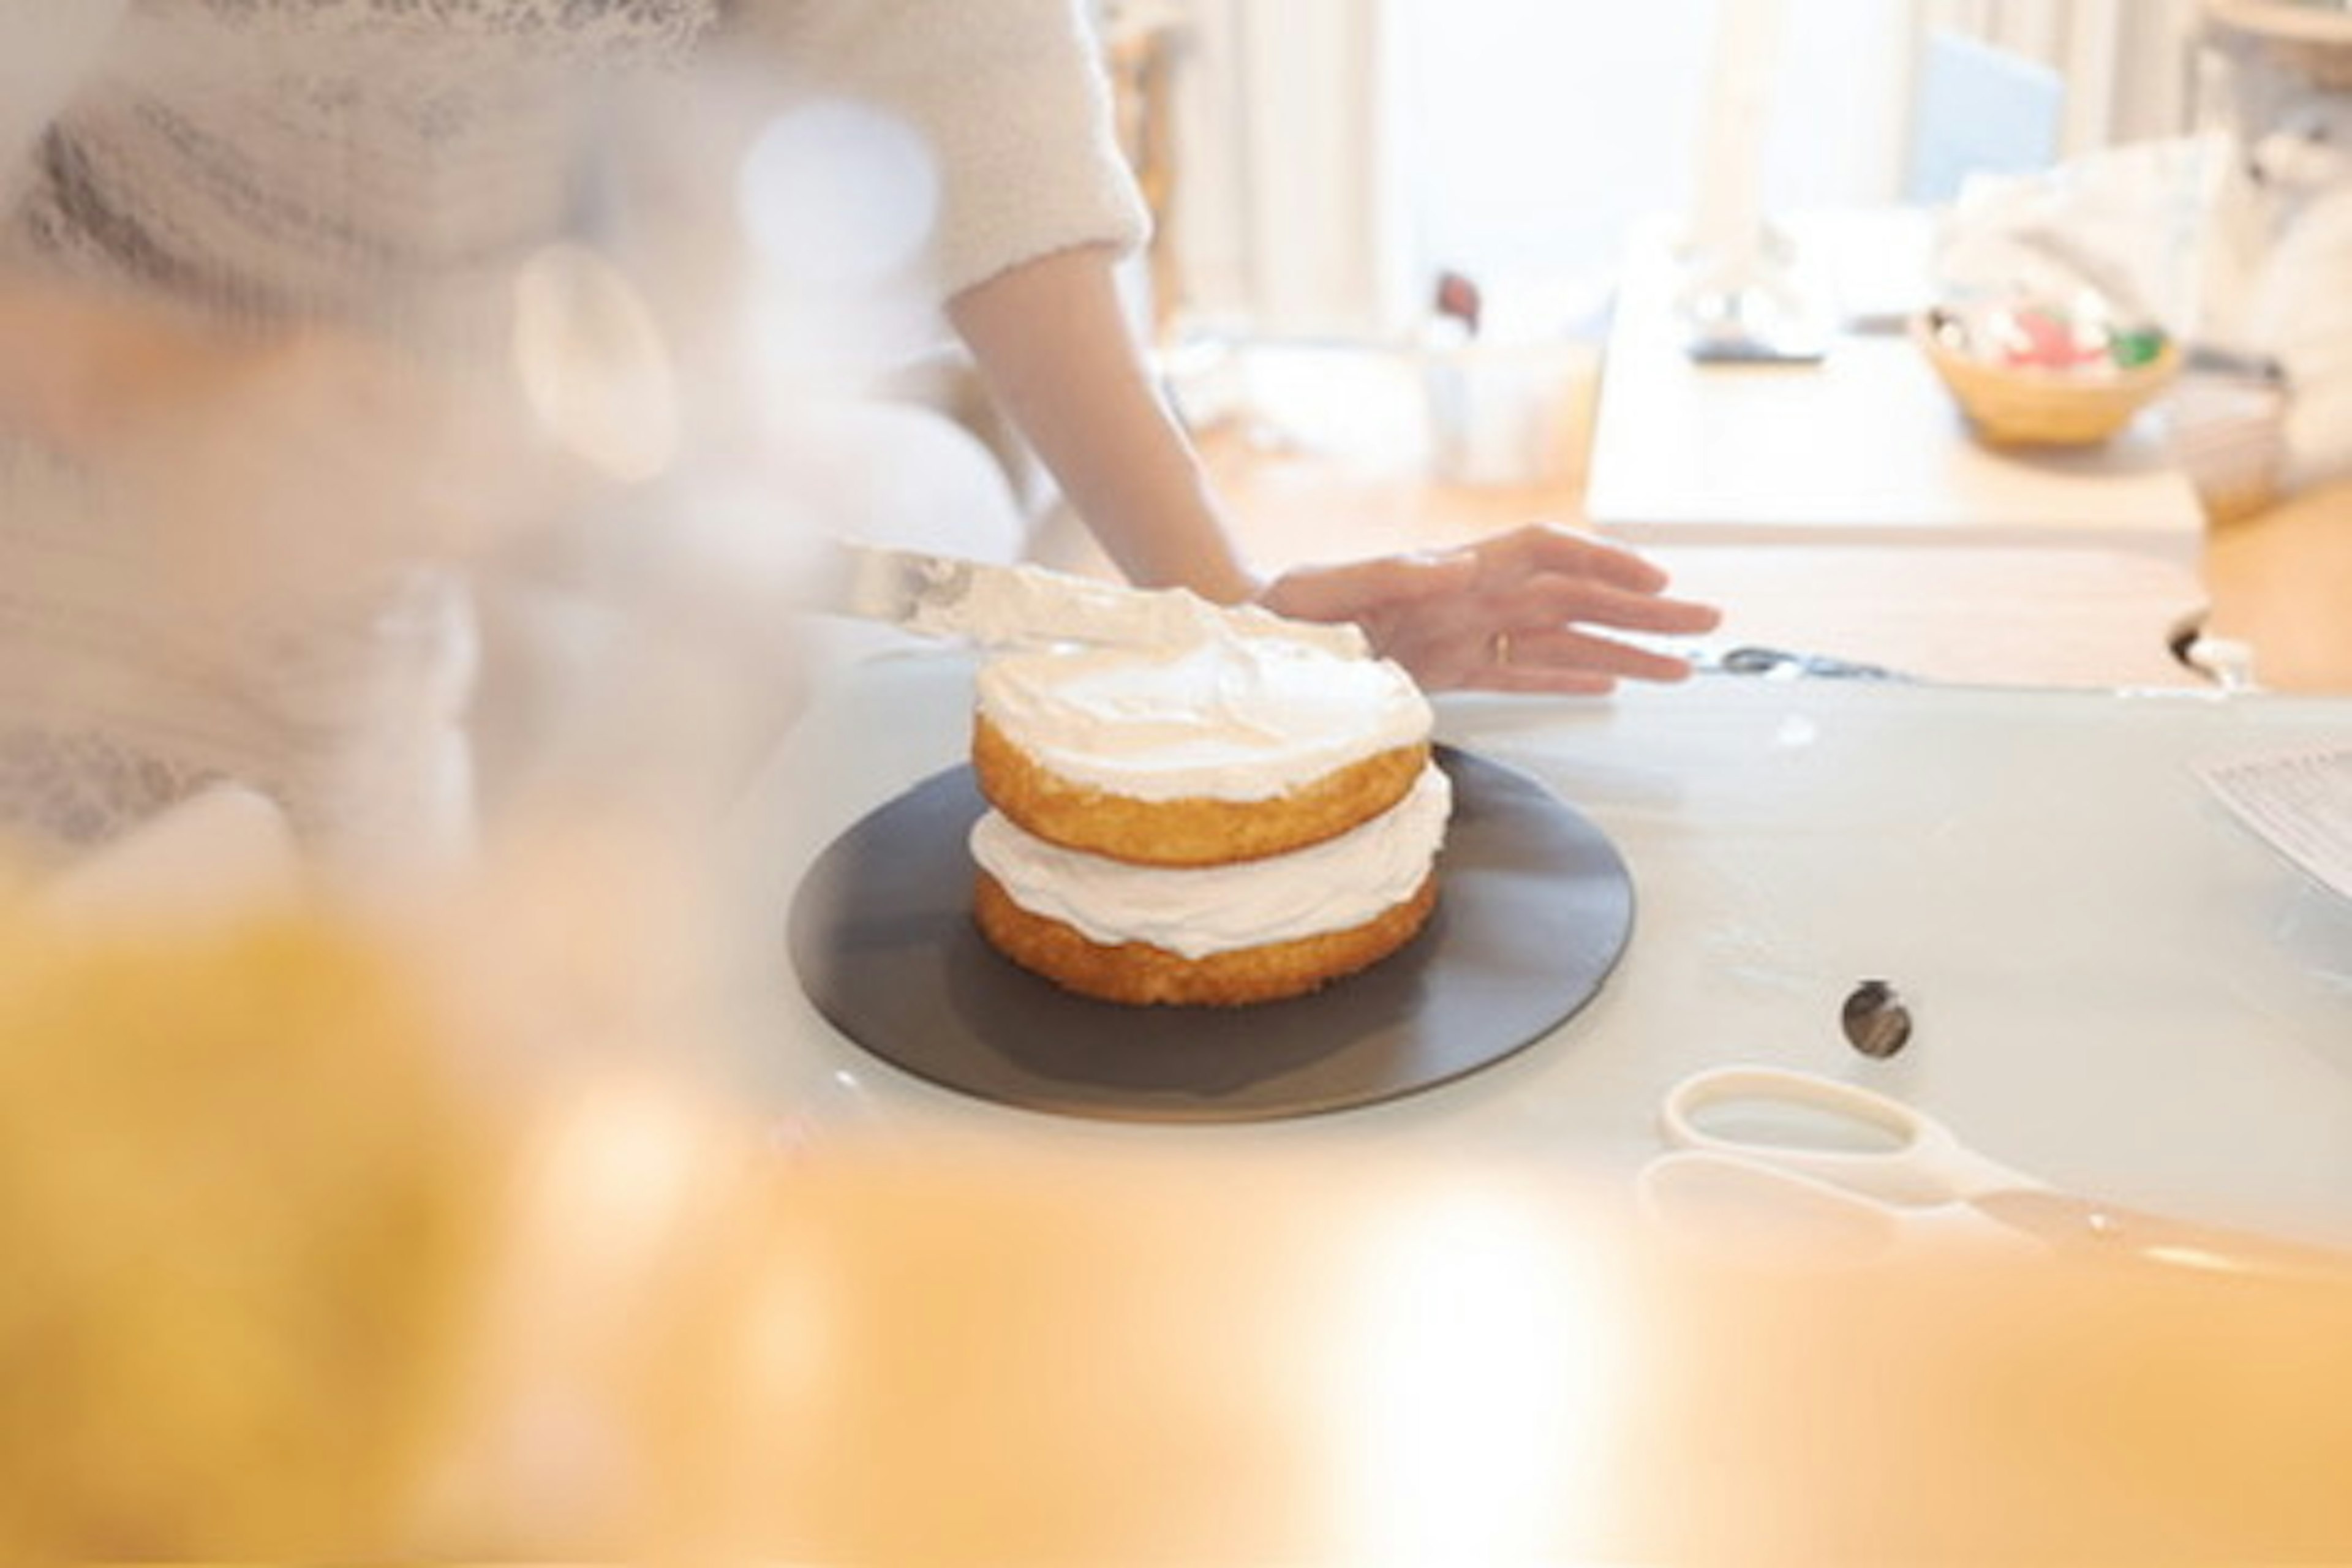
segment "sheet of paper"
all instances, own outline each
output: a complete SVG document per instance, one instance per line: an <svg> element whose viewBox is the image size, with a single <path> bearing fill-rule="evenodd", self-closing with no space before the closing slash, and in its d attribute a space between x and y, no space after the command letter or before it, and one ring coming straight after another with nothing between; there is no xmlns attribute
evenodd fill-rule
<svg viewBox="0 0 2352 1568"><path fill-rule="evenodd" d="M2196 765L2199 776L2243 823L2299 866L2343 897L2352 900L2352 743L2342 746L2212 759Z"/></svg>

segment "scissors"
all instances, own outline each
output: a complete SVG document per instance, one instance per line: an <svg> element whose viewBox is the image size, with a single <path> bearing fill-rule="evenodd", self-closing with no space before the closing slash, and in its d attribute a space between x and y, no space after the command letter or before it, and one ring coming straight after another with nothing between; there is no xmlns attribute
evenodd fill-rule
<svg viewBox="0 0 2352 1568"><path fill-rule="evenodd" d="M1791 1069L1738 1065L1705 1069L1675 1084L1661 1105L1661 1130L1673 1149L1643 1172L1642 1196L1651 1213L1696 1238L1737 1242L1751 1250L1793 1245L1812 1249L1801 1256L1874 1261L1926 1248L1973 1244L1999 1253L2095 1257L2219 1272L2352 1281L2352 1254L2142 1213L2058 1191L1966 1146L1947 1124L1894 1098L1851 1083Z"/></svg>

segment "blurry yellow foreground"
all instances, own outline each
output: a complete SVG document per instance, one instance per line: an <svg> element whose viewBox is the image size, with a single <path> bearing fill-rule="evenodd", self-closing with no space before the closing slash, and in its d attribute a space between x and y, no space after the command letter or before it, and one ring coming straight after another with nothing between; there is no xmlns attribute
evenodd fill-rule
<svg viewBox="0 0 2352 1568"><path fill-rule="evenodd" d="M1661 1250L1538 1171L1431 1169L1345 1156L1255 1158L1182 1141L1140 1155L972 1157L772 1141L742 1115L633 1066L563 1074L506 1069L481 1009L417 948L320 913L289 911L173 933L56 930L0 915L0 1558L542 1557L726 1551L791 1562L1011 1562L2015 1558L2344 1560L2352 1547L2352 1282L1974 1262L1837 1270L1719 1266Z"/></svg>

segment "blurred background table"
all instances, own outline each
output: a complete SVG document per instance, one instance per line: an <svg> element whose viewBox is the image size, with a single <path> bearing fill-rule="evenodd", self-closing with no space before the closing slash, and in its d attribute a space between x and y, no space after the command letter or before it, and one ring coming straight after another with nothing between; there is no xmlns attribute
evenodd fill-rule
<svg viewBox="0 0 2352 1568"><path fill-rule="evenodd" d="M1631 530L1632 542L1674 574L1678 589L1720 604L1727 619L1710 647L1757 643L1876 665L1940 681L2060 687L2200 687L2210 682L2174 656L2174 644L2201 621L2208 597L2196 571L2164 553L2046 541L1937 545L1831 529L1804 534ZM1538 518L1624 536L1588 516L1583 460L1574 442L1566 467L1515 483L1464 484L1434 474L1419 355L1407 348L1261 344L1232 351L1234 414L1202 428L1198 441L1246 549L1266 569L1375 552L1450 548ZM1097 573L1109 569L1088 542L1068 533L1049 542L1056 563Z"/></svg>
<svg viewBox="0 0 2352 1568"><path fill-rule="evenodd" d="M2192 482L2172 457L2152 416L2100 447L2060 450L1998 451L1978 442L1903 326L1909 312L1927 303L1929 215L1913 208L1789 219L1798 267L1811 271L1838 328L1817 363L1700 363L1688 356L1677 308L1678 268L1667 228L1657 225L1635 240L1619 280L1592 445L1586 514L1596 526L1639 544L1777 542L2098 549L2151 553L2193 572L2200 555L2204 517Z"/></svg>

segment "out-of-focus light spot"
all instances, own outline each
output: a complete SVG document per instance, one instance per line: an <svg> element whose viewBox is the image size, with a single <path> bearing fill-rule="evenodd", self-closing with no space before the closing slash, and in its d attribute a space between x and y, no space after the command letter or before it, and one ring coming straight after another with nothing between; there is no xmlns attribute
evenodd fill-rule
<svg viewBox="0 0 2352 1568"><path fill-rule="evenodd" d="M1614 1417L1610 1314L1602 1283L1564 1270L1559 1242L1528 1209L1474 1192L1440 1194L1397 1215L1355 1290L1348 1333L1340 1336L1352 1435L1344 1500L1353 1559L1370 1562L1493 1563L1539 1561L1561 1520L1575 1517L1601 1485L1600 1446Z"/></svg>
<svg viewBox="0 0 2352 1568"><path fill-rule="evenodd" d="M596 1083L583 1089L562 1120L538 1174L554 1240L562 1251L562 1278L581 1288L598 1279L630 1276L659 1254L666 1239L681 1221L702 1170L700 1161L709 1142L703 1130L679 1101L656 1089L625 1080Z"/></svg>
<svg viewBox="0 0 2352 1568"><path fill-rule="evenodd" d="M754 140L738 173L739 214L751 240L764 258L806 284L847 288L881 282L914 263L933 232L940 206L940 182L934 160L925 141L905 122L854 101L828 100L806 104L777 118Z"/></svg>
<svg viewBox="0 0 2352 1568"><path fill-rule="evenodd" d="M681 420L676 375L664 338L643 298L621 272L591 249L559 244L537 252L518 273L513 347L517 374L531 413L550 437L606 475L625 483L650 479L668 468L678 452Z"/></svg>
<svg viewBox="0 0 2352 1568"><path fill-rule="evenodd" d="M2165 1245L2147 1247L2143 1255L2152 1261L2200 1271L2235 1274L2248 1271L2243 1261L2204 1248L2181 1245Z"/></svg>
<svg viewBox="0 0 2352 1568"><path fill-rule="evenodd" d="M1811 747L1820 740L1820 728L1814 721L1801 715L1790 715L1785 719L1777 729L1774 738L1775 744L1785 750L1801 750Z"/></svg>
<svg viewBox="0 0 2352 1568"><path fill-rule="evenodd" d="M805 1259L787 1254L761 1273L744 1330L742 1381L770 1395L803 1395L839 1370L834 1355L841 1337L832 1279Z"/></svg>

